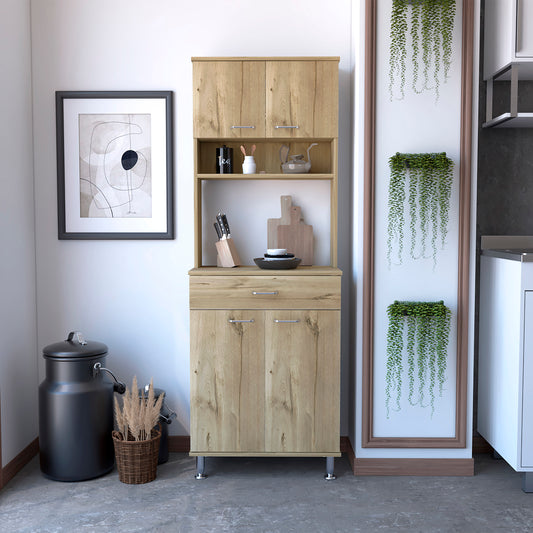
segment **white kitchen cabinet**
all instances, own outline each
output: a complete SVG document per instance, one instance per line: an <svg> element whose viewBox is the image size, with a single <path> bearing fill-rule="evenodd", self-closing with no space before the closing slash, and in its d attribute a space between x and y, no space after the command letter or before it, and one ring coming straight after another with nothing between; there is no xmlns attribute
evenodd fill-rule
<svg viewBox="0 0 533 533"><path fill-rule="evenodd" d="M524 80L533 80L533 0L485 0L484 32L484 61L483 78L487 83L486 114L486 120L482 127L533 127L533 112L518 112L518 103L519 81ZM493 82L511 81L509 92L509 111L494 117L492 109L493 103Z"/></svg>
<svg viewBox="0 0 533 533"><path fill-rule="evenodd" d="M524 65L520 68L521 79L531 79L524 76L533 76L533 0L485 0L484 45L484 79L487 80L495 76L513 63L520 63Z"/></svg>
<svg viewBox="0 0 533 533"><path fill-rule="evenodd" d="M533 253L516 250L485 250L481 256L480 275L478 400L478 431L510 466L519 472L523 472L523 491L533 492Z"/></svg>

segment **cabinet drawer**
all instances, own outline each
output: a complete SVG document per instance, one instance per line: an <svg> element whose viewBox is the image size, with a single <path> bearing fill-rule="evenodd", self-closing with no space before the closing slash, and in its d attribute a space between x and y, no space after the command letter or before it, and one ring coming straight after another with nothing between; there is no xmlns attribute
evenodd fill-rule
<svg viewBox="0 0 533 533"><path fill-rule="evenodd" d="M340 298L341 276L202 276L192 276L190 280L190 309L340 309Z"/></svg>

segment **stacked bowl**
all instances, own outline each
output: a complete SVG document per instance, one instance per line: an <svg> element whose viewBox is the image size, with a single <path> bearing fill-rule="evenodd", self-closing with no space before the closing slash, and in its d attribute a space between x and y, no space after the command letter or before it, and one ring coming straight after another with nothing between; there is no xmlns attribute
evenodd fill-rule
<svg viewBox="0 0 533 533"><path fill-rule="evenodd" d="M294 254L287 252L287 249L267 249L267 252L265 253L263 258L254 258L254 261L258 267L262 269L280 270L295 269L300 263L302 259L294 257Z"/></svg>

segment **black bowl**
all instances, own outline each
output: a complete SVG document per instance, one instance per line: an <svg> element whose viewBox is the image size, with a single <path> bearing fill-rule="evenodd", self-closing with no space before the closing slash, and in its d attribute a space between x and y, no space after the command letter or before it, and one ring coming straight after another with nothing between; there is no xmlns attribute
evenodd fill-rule
<svg viewBox="0 0 533 533"><path fill-rule="evenodd" d="M254 261L258 267L262 269L277 270L283 270L294 269L300 264L301 260L300 258L296 258L275 260L266 260L263 258L254 258Z"/></svg>

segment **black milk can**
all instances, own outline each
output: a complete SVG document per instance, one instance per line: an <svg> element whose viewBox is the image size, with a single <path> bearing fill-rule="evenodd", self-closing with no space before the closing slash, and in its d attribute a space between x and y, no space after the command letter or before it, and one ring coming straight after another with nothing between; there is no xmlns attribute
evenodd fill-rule
<svg viewBox="0 0 533 533"><path fill-rule="evenodd" d="M98 477L112 470L114 463L114 449L112 440L113 420L113 391L124 393L125 386L116 380L113 374L104 367L108 349L105 344L92 341L85 341L80 332L71 332L66 340L45 347L43 351L46 367L46 377L39 387L39 431L40 465L42 473L48 478L60 481L79 481ZM103 371L109 372L116 382L112 383L104 379Z"/></svg>

